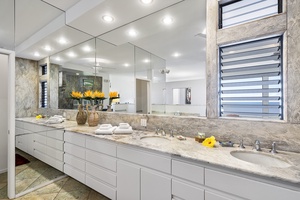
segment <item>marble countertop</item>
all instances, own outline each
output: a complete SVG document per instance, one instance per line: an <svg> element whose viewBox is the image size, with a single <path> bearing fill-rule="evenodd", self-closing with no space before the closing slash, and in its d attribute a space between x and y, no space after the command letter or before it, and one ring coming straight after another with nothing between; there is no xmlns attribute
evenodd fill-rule
<svg viewBox="0 0 300 200"><path fill-rule="evenodd" d="M80 126L79 127L75 121L66 121L60 124L44 124L45 120L43 119L37 120L34 118L20 118L16 120L29 122L56 128L63 128L67 131L79 133L111 141L118 143L130 145L173 155L184 158L224 167L250 173L293 183L300 184L300 154L291 152L279 151L279 153L274 155L269 153L269 149L262 149L262 152L257 152L247 145L245 149L241 149L236 146L232 147L222 147L216 144L215 148L208 148L197 142L192 138L186 138L186 140L180 140L167 136L165 137L170 141L162 143L152 143L146 142L140 139L141 137L154 135L153 132L135 130L133 134L127 135L96 135L94 132L98 127L89 127L88 125ZM272 167L268 166L268 167L243 161L236 158L231 155L231 151L244 151L262 154L277 158L290 164L292 166L286 168Z"/></svg>

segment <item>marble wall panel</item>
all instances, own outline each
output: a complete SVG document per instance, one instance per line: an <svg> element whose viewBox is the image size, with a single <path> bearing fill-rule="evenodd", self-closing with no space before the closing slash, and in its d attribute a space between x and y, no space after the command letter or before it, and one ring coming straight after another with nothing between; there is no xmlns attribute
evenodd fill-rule
<svg viewBox="0 0 300 200"><path fill-rule="evenodd" d="M29 60L20 58L16 58L15 67L15 85L16 83L15 90L16 107L15 109L16 117L27 117L34 116L34 113L36 113L39 105L38 100L38 65L36 61Z"/></svg>
<svg viewBox="0 0 300 200"><path fill-rule="evenodd" d="M49 108L58 109L58 100L59 100L58 96L58 92L59 86L58 88L59 70L59 66L54 64L50 64L49 84L49 88L48 90L50 94L49 97Z"/></svg>

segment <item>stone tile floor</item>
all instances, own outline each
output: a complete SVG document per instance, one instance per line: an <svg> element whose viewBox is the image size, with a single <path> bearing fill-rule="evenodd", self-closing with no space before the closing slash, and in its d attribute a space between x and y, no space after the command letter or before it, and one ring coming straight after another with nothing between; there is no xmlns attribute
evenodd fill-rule
<svg viewBox="0 0 300 200"><path fill-rule="evenodd" d="M44 187L34 191L16 199L19 200L70 200L74 199L87 200L109 200L108 198L81 183L70 177L66 177ZM26 164L16 167L16 193L19 193L31 188L35 187L50 180L52 180L65 174L57 170L33 157L21 151L17 150L19 154L30 160L30 163ZM0 174L0 200L7 200L7 173L2 173L4 174Z"/></svg>

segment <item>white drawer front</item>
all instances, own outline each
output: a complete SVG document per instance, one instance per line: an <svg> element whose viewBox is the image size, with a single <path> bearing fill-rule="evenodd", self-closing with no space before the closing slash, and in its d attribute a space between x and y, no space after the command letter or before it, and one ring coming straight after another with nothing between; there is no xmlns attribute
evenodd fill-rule
<svg viewBox="0 0 300 200"><path fill-rule="evenodd" d="M232 199L225 197L224 197L220 195L212 193L214 192L205 191L205 200L232 200Z"/></svg>
<svg viewBox="0 0 300 200"><path fill-rule="evenodd" d="M166 158L161 156L149 153L146 153L139 150L136 150L119 146L118 145L118 149L117 153L118 157L119 158L135 163L157 170L167 173L171 174L171 160L170 158Z"/></svg>
<svg viewBox="0 0 300 200"><path fill-rule="evenodd" d="M23 126L24 124L24 128L26 131L33 132L37 132L36 125L31 123L25 122L24 122Z"/></svg>
<svg viewBox="0 0 300 200"><path fill-rule="evenodd" d="M46 133L48 129L48 127L47 126L39 125L35 125L35 129L34 132L44 132L46 135Z"/></svg>
<svg viewBox="0 0 300 200"><path fill-rule="evenodd" d="M210 187L232 194L251 200L264 199L281 200L285 199L294 200L299 200L300 192L298 192L268 184L253 180L251 180L241 177L212 170L205 169L205 184Z"/></svg>
<svg viewBox="0 0 300 200"><path fill-rule="evenodd" d="M24 129L24 122L23 122L16 120L15 121L15 126L19 128Z"/></svg>
<svg viewBox="0 0 300 200"><path fill-rule="evenodd" d="M66 143L64 143L64 151L68 153L69 154L74 155L72 156L78 157L85 160L85 148L80 147L72 144Z"/></svg>
<svg viewBox="0 0 300 200"><path fill-rule="evenodd" d="M53 148L58 150L63 151L63 145L64 145L63 141L58 140L51 138L47 138L47 146L49 146Z"/></svg>
<svg viewBox="0 0 300 200"><path fill-rule="evenodd" d="M23 135L21 136L16 136L16 142L15 140L16 144L15 144L17 148L25 152L27 152L27 146L24 140L25 140L24 136Z"/></svg>
<svg viewBox="0 0 300 200"><path fill-rule="evenodd" d="M83 183L85 183L85 173L68 165L69 164L64 164L64 173Z"/></svg>
<svg viewBox="0 0 300 200"><path fill-rule="evenodd" d="M63 141L64 139L64 130L62 129L49 129L51 130L47 130L47 135L48 137Z"/></svg>
<svg viewBox="0 0 300 200"><path fill-rule="evenodd" d="M172 182L172 194L174 197L178 197L182 199L189 200L204 200L204 190L200 188L194 187L196 186L189 185L186 183L182 183L184 182L178 181L173 179Z"/></svg>
<svg viewBox="0 0 300 200"><path fill-rule="evenodd" d="M48 157L45 153L41 153L41 152L35 149L33 151L33 156L42 161L46 163L48 163L47 158Z"/></svg>
<svg viewBox="0 0 300 200"><path fill-rule="evenodd" d="M204 169L205 168L194 165L179 161L173 160L172 161L172 175L191 181L201 184L204 184Z"/></svg>
<svg viewBox="0 0 300 200"><path fill-rule="evenodd" d="M43 144L36 142L34 142L33 145L34 150L36 150L44 154L46 154L46 146Z"/></svg>
<svg viewBox="0 0 300 200"><path fill-rule="evenodd" d="M55 168L58 169L58 170L63 172L63 168L64 164L63 161L58 160L53 158L53 157L48 156L47 158L47 162L46 163Z"/></svg>
<svg viewBox="0 0 300 200"><path fill-rule="evenodd" d="M47 137L38 133L34 134L32 135L34 135L33 138L34 141L39 143L44 144L46 145L47 143Z"/></svg>
<svg viewBox="0 0 300 200"><path fill-rule="evenodd" d="M98 140L100 139L94 138L93 139L87 138L86 141L86 146L87 148L92 150L95 151L106 154L111 156L116 157L116 145L114 144L103 141Z"/></svg>
<svg viewBox="0 0 300 200"><path fill-rule="evenodd" d="M65 155L64 153L64 162L69 165L82 171L85 171L85 161L79 158L66 153Z"/></svg>
<svg viewBox="0 0 300 200"><path fill-rule="evenodd" d="M63 151L57 150L47 146L46 149L47 155L53 158L62 162L63 162L63 153L64 155Z"/></svg>
<svg viewBox="0 0 300 200"><path fill-rule="evenodd" d="M64 140L69 143L74 144L78 146L85 147L85 136L78 134L70 132L65 132L64 135Z"/></svg>
<svg viewBox="0 0 300 200"><path fill-rule="evenodd" d="M117 193L116 189L113 188L93 178L88 175L86 175L86 185L90 187L100 193L106 196L112 200L116 200L116 193Z"/></svg>
<svg viewBox="0 0 300 200"><path fill-rule="evenodd" d="M24 130L21 128L16 127L15 130L15 135L19 135L24 133Z"/></svg>
<svg viewBox="0 0 300 200"><path fill-rule="evenodd" d="M90 162L95 164L112 171L116 172L116 159L106 155L95 152L90 150L86 150L86 160Z"/></svg>
<svg viewBox="0 0 300 200"><path fill-rule="evenodd" d="M100 180L113 186L116 187L116 183L117 179L116 174L115 174L104 169L93 164L86 162L86 173L91 175L91 176L95 177Z"/></svg>

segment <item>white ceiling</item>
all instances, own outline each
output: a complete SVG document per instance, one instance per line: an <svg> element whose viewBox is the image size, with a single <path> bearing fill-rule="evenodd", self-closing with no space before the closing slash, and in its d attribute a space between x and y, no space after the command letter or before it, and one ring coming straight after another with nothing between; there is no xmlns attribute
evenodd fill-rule
<svg viewBox="0 0 300 200"><path fill-rule="evenodd" d="M114 56L115 62L107 63L102 63L103 70L107 67L115 68L124 67L122 63L133 61L125 61L126 56L130 56L126 51L125 45L129 42L142 48L166 60L167 66L171 71L167 76L167 81L183 80L201 78L205 78L205 37L195 37L195 35L204 31L206 24L206 0L166 0L162 1L154 0L151 4L146 6L141 4L140 0L128 0L124 1L116 0L42 0L16 0L16 56L36 60L59 53L62 58L65 51L63 50L88 40L96 36L103 40L110 42L108 43L104 42L97 46L97 57L109 60ZM6 46L13 33L13 29L9 26L12 22L11 17L6 18L0 18L0 25L7 25L5 26L0 26L0 47ZM11 0L0 0L0 11L3 11L4 16L11 16L12 9L2 9ZM103 14L110 14L114 16L115 20L112 24L107 24L100 19ZM173 24L165 27L161 22L162 17L167 15L172 16L174 20ZM71 63L78 65L83 65L82 61L85 55L78 52L78 59L73 58ZM138 32L137 38L131 38L126 35L129 28L135 28ZM56 42L63 36L67 41L67 44L61 45ZM175 58L171 55L175 52L179 52L182 56ZM52 50L46 52L44 48L47 45L51 46ZM39 52L40 56L34 56L34 52ZM99 39L97 44L100 44Z"/></svg>

